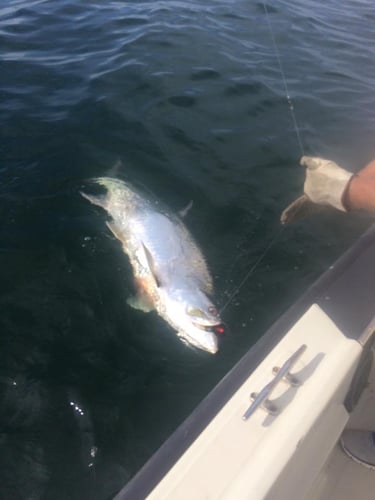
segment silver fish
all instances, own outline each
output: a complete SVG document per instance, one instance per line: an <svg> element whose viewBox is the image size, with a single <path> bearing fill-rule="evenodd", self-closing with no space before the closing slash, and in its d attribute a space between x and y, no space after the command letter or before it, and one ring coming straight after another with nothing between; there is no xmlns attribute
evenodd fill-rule
<svg viewBox="0 0 375 500"><path fill-rule="evenodd" d="M218 338L224 331L218 312L208 296L213 292L212 280L204 258L200 250L180 218L163 208L161 204L143 196L129 184L116 178L102 177L93 180L107 189L105 196L96 196L80 193L90 202L103 208L111 215L112 219L107 225L116 238L121 241L124 252L128 255L133 271L136 287L138 291L136 296L128 299L128 304L145 312L156 310L158 314L176 330L179 338L188 344L215 354L218 349Z"/></svg>

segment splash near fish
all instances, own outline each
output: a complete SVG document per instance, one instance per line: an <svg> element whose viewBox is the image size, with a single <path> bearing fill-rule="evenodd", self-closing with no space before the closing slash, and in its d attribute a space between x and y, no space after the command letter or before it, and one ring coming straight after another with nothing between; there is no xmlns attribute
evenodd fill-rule
<svg viewBox="0 0 375 500"><path fill-rule="evenodd" d="M133 272L137 295L128 299L128 304L133 308L146 312L154 310L176 331L179 338L187 344L214 354L218 351L219 338L224 332L219 314L209 297L213 292L212 279L204 258L198 246L180 218L166 209L158 202L145 197L128 183L118 179L107 177L93 179L107 190L106 195L98 196L81 193L84 198L107 211L113 219L106 224L115 237L121 242L124 253L128 256Z"/></svg>

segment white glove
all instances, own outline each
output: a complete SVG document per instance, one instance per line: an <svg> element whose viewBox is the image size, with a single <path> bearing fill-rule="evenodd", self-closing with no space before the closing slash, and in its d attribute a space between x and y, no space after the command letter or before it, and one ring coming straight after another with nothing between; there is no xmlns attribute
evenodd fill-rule
<svg viewBox="0 0 375 500"><path fill-rule="evenodd" d="M312 202L322 205L330 205L341 211L347 211L343 204L342 199L349 182L353 175L352 173L342 168L332 161L317 157L311 157L303 156L300 161L301 165L306 167L306 177L304 187L304 192Z"/></svg>

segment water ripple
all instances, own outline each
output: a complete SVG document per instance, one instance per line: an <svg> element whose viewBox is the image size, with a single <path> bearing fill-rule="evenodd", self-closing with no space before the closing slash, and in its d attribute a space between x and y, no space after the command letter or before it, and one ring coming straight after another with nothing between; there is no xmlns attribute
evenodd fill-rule
<svg viewBox="0 0 375 500"><path fill-rule="evenodd" d="M356 219L315 219L311 224L294 228L270 254L225 313L233 331L219 357L211 361L185 349L170 331L150 316L132 313L124 304L132 289L131 277L120 247L107 235L101 214L84 204L78 192L88 179L102 175L119 175L143 184L178 211L194 198L194 207L187 220L214 272L218 298L222 301L272 238L282 209L300 192L303 173L298 166L299 149L285 91L262 2L243 0L143 0L139 1L11 0L0 5L0 121L0 216L0 263L2 271L0 326L4 340L0 355L0 414L18 430L0 438L7 447L6 466L0 468L0 498L9 500L1 489L23 487L18 497L111 499L119 489L270 324L359 233L365 225ZM266 0L269 16L306 152L327 155L354 169L372 157L375 121L374 94L375 71L373 34L374 10L372 0L329 1L319 0ZM76 415L65 399L71 389Z"/></svg>

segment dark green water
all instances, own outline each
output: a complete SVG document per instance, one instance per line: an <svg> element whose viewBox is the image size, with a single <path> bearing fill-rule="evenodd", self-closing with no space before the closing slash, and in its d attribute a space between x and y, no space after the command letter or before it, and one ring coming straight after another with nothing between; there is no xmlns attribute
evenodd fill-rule
<svg viewBox="0 0 375 500"><path fill-rule="evenodd" d="M25 0L4 2L0 8L0 218L0 498L4 500L42 500L108 499L129 480L153 452L276 319L371 223L363 216L326 213L284 230L223 314L230 330L218 356L187 349L157 315L137 313L125 304L133 286L129 266L117 242L107 233L104 215L82 199L78 192L92 176L113 174L113 164L123 162L116 174L144 185L177 211L193 199L194 205L186 221L207 258L215 280L217 305L221 306L279 232L279 214L300 192L304 172L298 167L299 149L262 3L251 1L120 1ZM329 156L356 171L374 155L375 7L372 0L276 1L267 5L306 153Z"/></svg>

